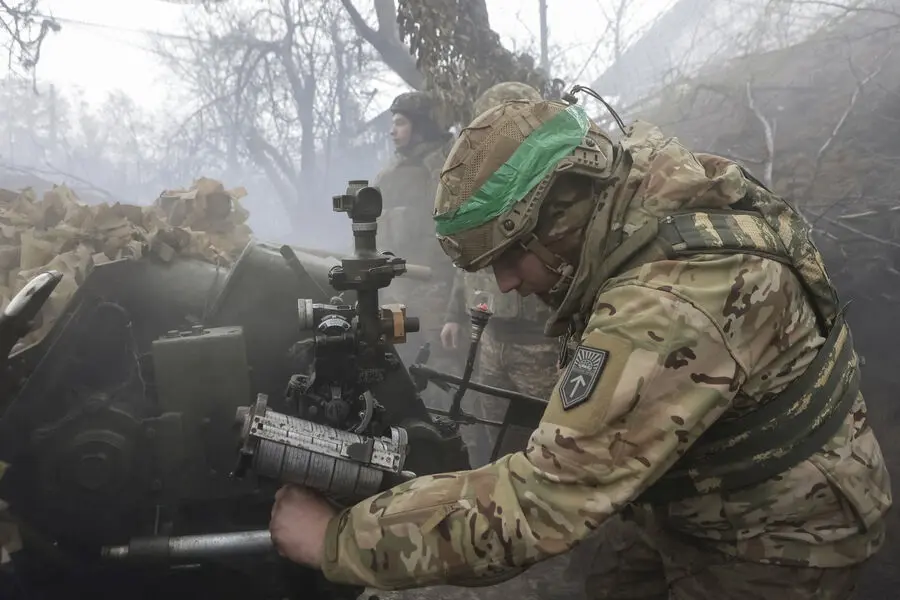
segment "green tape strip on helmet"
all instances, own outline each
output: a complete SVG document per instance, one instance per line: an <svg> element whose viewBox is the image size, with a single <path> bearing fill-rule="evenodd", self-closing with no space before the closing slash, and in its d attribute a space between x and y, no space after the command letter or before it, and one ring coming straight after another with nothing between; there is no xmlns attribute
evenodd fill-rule
<svg viewBox="0 0 900 600"><path fill-rule="evenodd" d="M558 162L573 151L583 140L589 129L589 118L580 106L572 105L533 131L514 152L507 161L498 168L468 200L455 209L434 217L437 234L447 236L480 226L505 213L520 200L557 166Z"/></svg>

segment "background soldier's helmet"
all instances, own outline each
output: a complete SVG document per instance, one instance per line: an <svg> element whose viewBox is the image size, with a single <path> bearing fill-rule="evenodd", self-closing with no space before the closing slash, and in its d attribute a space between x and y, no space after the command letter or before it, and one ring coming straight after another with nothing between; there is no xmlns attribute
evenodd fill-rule
<svg viewBox="0 0 900 600"><path fill-rule="evenodd" d="M558 177L573 174L608 180L612 175L620 155L611 139L588 117L580 106L554 101L511 101L487 110L462 131L445 162L435 200L434 216L437 236L443 250L459 268L472 272L485 268L507 249L529 237L535 228L541 208Z"/></svg>
<svg viewBox="0 0 900 600"><path fill-rule="evenodd" d="M425 119L434 121L435 103L431 96L424 92L409 92L398 95L391 104L390 109L391 113L399 113L414 121L420 119Z"/></svg>
<svg viewBox="0 0 900 600"><path fill-rule="evenodd" d="M515 100L541 101L542 97L539 91L531 86L520 82L510 81L496 84L484 92L475 102L473 108L476 116L481 114L490 109L495 107L504 102Z"/></svg>
<svg viewBox="0 0 900 600"><path fill-rule="evenodd" d="M439 138L445 129L439 110L439 105L431 95L426 92L415 91L401 94L395 98L390 107L391 113L404 115L412 124L414 130L425 139Z"/></svg>

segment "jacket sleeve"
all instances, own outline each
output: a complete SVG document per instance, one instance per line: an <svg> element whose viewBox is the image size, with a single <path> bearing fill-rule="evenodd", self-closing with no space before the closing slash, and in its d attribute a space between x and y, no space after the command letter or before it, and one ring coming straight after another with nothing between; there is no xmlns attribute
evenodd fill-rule
<svg viewBox="0 0 900 600"><path fill-rule="evenodd" d="M673 464L678 456L727 409L745 376L721 330L703 310L673 292L636 285L617 287L600 295L579 348L590 352L577 352L557 383L544 416L525 451L511 454L476 470L420 477L347 508L329 523L323 569L329 580L384 589L401 589L441 584L487 586L517 575L532 564L571 549L627 503L636 499Z"/></svg>
<svg viewBox="0 0 900 600"><path fill-rule="evenodd" d="M465 324L468 320L466 314L466 295L464 281L464 271L457 269L454 274L444 318L445 323L451 323Z"/></svg>

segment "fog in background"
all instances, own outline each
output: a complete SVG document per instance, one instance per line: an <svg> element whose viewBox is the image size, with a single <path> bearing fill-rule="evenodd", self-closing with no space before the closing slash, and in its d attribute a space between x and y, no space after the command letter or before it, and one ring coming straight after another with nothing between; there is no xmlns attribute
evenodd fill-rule
<svg viewBox="0 0 900 600"><path fill-rule="evenodd" d="M350 248L348 219L331 212L331 196L342 192L349 179L372 179L391 157L389 104L398 93L423 87L423 76L398 35L396 0L6 0L0 7L12 7L0 25L0 51L8 50L0 81L0 188L45 188L65 182L86 202L150 203L165 189L187 187L200 176L220 179L227 188L245 187L251 227L259 239L341 252ZM893 347L900 334L896 312L900 291L900 0L482 0L467 0L469 10L487 9L489 24L507 50L530 55L545 74L567 84L589 84L615 107L627 123L637 118L650 120L694 149L730 157L795 204L808 219L842 298L852 301L847 314L864 367L862 386L890 470L900 465L900 408L895 400L900 378ZM889 516L887 544L872 564L859 598L894 598L900 581L900 517L895 509ZM599 102L584 100L590 114L613 133L616 126ZM430 210L433 198L422 198L423 210Z"/></svg>
<svg viewBox="0 0 900 600"><path fill-rule="evenodd" d="M330 196L342 192L348 179L372 179L391 157L388 105L397 94L415 88L382 60L370 40L376 35L400 44L381 11L393 11L393 2L318 0L266 1L238 0L210 4L151 0L44 0L38 4L38 15L52 16L61 28L43 39L37 68L30 72L14 62L6 67L0 87L0 187L12 188L67 183L87 202L112 201L148 204L165 188L186 187L200 175L220 179L229 188L244 186L249 194L242 204L250 211L250 225L259 238L339 251L347 249L350 237L346 219L332 213ZM597 33L618 26L618 43L623 50L673 3L668 0L637 2L630 1L560 0L547 2L547 62L556 78L588 84L596 79L614 62L616 50ZM509 1L488 0L491 24L508 48L540 55L540 2L524 2L511 11ZM286 23L299 25L293 35ZM407 68L415 66L407 54Z"/></svg>

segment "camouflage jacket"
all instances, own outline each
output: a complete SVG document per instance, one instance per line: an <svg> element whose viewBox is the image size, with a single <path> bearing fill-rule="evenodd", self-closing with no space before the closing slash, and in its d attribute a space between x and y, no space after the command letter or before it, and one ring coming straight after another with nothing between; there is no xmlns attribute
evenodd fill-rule
<svg viewBox="0 0 900 600"><path fill-rule="evenodd" d="M710 425L770 401L808 366L823 342L812 305L790 267L756 255L699 254L687 259L659 261L609 276L595 254L612 232L634 232L648 220L685 209L731 206L750 193L762 194L733 163L715 157L694 155L655 129L638 123L623 142L633 161L615 201L628 203L624 219L605 231L595 218L589 226L581 261L567 295L555 314L583 348L605 353L593 370L595 377L579 384L586 390L579 402L563 404L563 390L574 381L565 370L526 449L473 471L419 477L342 511L328 526L323 569L329 580L393 589L442 584L486 586L516 575L534 563L572 548L624 507L633 505L663 476ZM711 548L759 563L835 567L859 563L874 553L884 541L883 516L892 502L888 472L859 395L837 434L809 458L757 486L734 493L710 493L660 507L670 528ZM801 238L796 247L810 250Z"/></svg>
<svg viewBox="0 0 900 600"><path fill-rule="evenodd" d="M384 302L401 302L410 306L411 313L421 319L422 332L439 331L442 324L440 320L453 277L453 266L441 251L435 238L432 219L433 203L441 168L452 143L452 136L421 143L402 153L398 152L391 163L378 174L373 184L381 189L383 200L383 211L378 223L377 241L379 250L391 252L413 264L429 267L432 272L431 281L423 282L401 277L381 293Z"/></svg>
<svg viewBox="0 0 900 600"><path fill-rule="evenodd" d="M442 254L434 236L432 216L433 204L441 169L452 143L450 137L418 144L406 152L397 153L391 163L377 175L373 185L381 189L383 200L383 213L379 220L378 241L379 248L405 258L410 262L432 267L436 265L449 265L448 259Z"/></svg>

